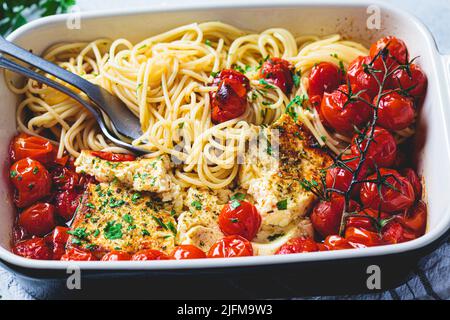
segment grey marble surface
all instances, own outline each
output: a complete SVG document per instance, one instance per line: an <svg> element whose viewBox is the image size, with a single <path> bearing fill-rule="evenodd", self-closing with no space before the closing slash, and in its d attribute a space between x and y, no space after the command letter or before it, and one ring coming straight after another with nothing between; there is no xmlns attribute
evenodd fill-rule
<svg viewBox="0 0 450 320"><path fill-rule="evenodd" d="M422 260L419 265L420 272L404 285L394 290L382 294L341 297L314 297L311 299L334 299L338 298L343 299L351 298L364 299L394 299L399 297L405 299L430 299L437 298L450 299L450 268L449 264L450 256L449 254L450 246L447 240L440 248ZM432 33L436 40L440 52L446 54L450 54L450 30L448 23L450 16L450 0L430 0L426 1L414 0L384 0L384 1L401 8L417 16L425 23ZM126 7L128 8L132 6L141 7L147 6L152 3L162 2L166 3L177 2L177 0L166 1L150 0L77 0L79 8L83 11L87 11ZM21 289L15 280L13 275L0 267L0 299L32 299L29 295ZM431 293L427 284L423 280L424 275L427 280L433 283L439 284L437 288L433 288ZM207 1L201 0L186 0L183 2L193 2L198 3ZM247 0L247 2L253 2L258 0Z"/></svg>

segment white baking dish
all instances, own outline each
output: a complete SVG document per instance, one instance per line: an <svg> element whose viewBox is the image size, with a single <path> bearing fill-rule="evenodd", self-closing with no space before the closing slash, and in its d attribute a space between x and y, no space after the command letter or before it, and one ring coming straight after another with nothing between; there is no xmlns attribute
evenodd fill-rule
<svg viewBox="0 0 450 320"><path fill-rule="evenodd" d="M337 32L366 44L384 35L395 35L405 40L412 56L420 56L419 61L429 78L429 86L419 127L420 134L423 138L418 155L418 167L425 180L429 210L428 231L423 237L407 243L363 249L287 255L283 256L248 257L229 259L211 259L183 261L113 262L78 262L79 266L84 269L107 270L129 270L136 269L155 270L220 268L270 265L370 257L403 253L424 247L443 235L450 228L450 164L448 124L450 120L449 74L450 58L439 54L431 35L419 21L410 15L384 4L378 5L382 12L381 30L370 30L366 29L367 9L374 2L350 1L333 2L313 1L309 2L291 1L263 1L248 4L228 0L195 5L157 5L144 9L81 14L81 30L72 30L65 27L69 16L63 15L41 19L25 25L10 35L9 39L38 54L55 42L89 40L101 37L119 38L124 37L136 41L180 25L195 22L218 20L235 25L243 29L259 31L271 27L285 27L295 34L316 34L325 35ZM68 262L29 260L10 253L10 240L14 214L8 180L8 169L3 164L7 162L9 140L16 134L15 117L15 107L19 98L7 90L2 74L0 80L0 100L2 104L2 115L0 119L0 158L2 165L0 184L0 193L3 200L0 204L0 259L13 268L41 270L66 270Z"/></svg>

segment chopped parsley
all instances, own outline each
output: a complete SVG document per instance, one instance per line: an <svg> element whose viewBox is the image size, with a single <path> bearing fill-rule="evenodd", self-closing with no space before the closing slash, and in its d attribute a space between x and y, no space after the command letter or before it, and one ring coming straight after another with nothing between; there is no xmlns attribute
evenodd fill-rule
<svg viewBox="0 0 450 320"><path fill-rule="evenodd" d="M205 42L206 45L211 47L212 45L211 41L208 39L206 39Z"/></svg>
<svg viewBox="0 0 450 320"><path fill-rule="evenodd" d="M243 200L245 199L245 195L242 193L237 193L233 195L229 198L232 200Z"/></svg>
<svg viewBox="0 0 450 320"><path fill-rule="evenodd" d="M95 205L94 205L91 203L86 203L86 206L92 209L96 209Z"/></svg>
<svg viewBox="0 0 450 320"><path fill-rule="evenodd" d="M132 196L131 199L133 204L136 204L139 199L141 198L141 194L139 192L135 192Z"/></svg>
<svg viewBox="0 0 450 320"><path fill-rule="evenodd" d="M103 230L105 238L111 240L117 239L121 239L123 235L122 230L122 224L118 223L115 222L117 221L108 221L104 229Z"/></svg>
<svg viewBox="0 0 450 320"><path fill-rule="evenodd" d="M295 87L299 87L300 83L300 76L296 73L293 74L293 79L294 85Z"/></svg>
<svg viewBox="0 0 450 320"><path fill-rule="evenodd" d="M265 79L261 78L259 81L260 84L264 86L265 89L272 89L275 87L273 86L266 81Z"/></svg>
<svg viewBox="0 0 450 320"><path fill-rule="evenodd" d="M194 200L191 204L195 209L200 210L202 209L202 203L200 201L196 200Z"/></svg>
<svg viewBox="0 0 450 320"><path fill-rule="evenodd" d="M126 214L122 216L122 219L126 222L130 224L132 224L134 220L132 216L128 214Z"/></svg>
<svg viewBox="0 0 450 320"><path fill-rule="evenodd" d="M141 232L143 236L150 236L150 234L148 230L144 229L142 229L142 232Z"/></svg>
<svg viewBox="0 0 450 320"><path fill-rule="evenodd" d="M17 171L13 170L10 172L10 177L13 178L17 176L18 175Z"/></svg>
<svg viewBox="0 0 450 320"><path fill-rule="evenodd" d="M109 205L112 208L114 208L122 206L124 203L125 205L125 201L121 199L117 200L113 199L115 198L110 198Z"/></svg>
<svg viewBox="0 0 450 320"><path fill-rule="evenodd" d="M33 169L33 171L32 171L35 176L39 171L39 169L36 165Z"/></svg>
<svg viewBox="0 0 450 320"><path fill-rule="evenodd" d="M278 202L277 202L276 206L277 205L278 210L286 210L287 208L287 199L283 199L285 200L282 200Z"/></svg>
<svg viewBox="0 0 450 320"><path fill-rule="evenodd" d="M230 207L233 209L235 209L239 207L240 205L241 207L241 204L239 200L235 199L230 202Z"/></svg>

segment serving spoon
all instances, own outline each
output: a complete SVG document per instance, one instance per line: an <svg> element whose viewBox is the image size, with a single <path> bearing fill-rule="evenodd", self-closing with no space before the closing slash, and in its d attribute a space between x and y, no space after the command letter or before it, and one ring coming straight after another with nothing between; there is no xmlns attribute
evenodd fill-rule
<svg viewBox="0 0 450 320"><path fill-rule="evenodd" d="M107 115L112 124L119 134L133 139L139 138L142 134L141 128L139 120L120 99L113 95L103 88L90 82L83 78L60 67L8 41L0 36L0 52L8 55L28 64L65 82L73 86L82 92L101 110ZM3 67L13 71L18 72L25 76L32 78L31 74L36 78L36 74L40 76L38 81L42 82L56 89L65 93L72 92L70 96L81 103L80 100L73 97L78 95L65 87L35 72L21 66L8 59L2 58ZM93 108L88 108L84 102L83 105L90 111L91 111L100 125L99 119L93 112ZM101 125L101 130L107 135L111 135L110 131L106 132L107 128L103 125L103 129Z"/></svg>
<svg viewBox="0 0 450 320"><path fill-rule="evenodd" d="M105 136L115 144L138 154L143 154L147 151L127 143L119 139L113 134L109 130L105 122L105 120L99 109L95 107L92 103L84 99L78 94L74 92L65 86L55 81L16 63L0 55L0 67L17 73L45 84L69 96L78 102L89 111L90 111L98 123L101 130Z"/></svg>

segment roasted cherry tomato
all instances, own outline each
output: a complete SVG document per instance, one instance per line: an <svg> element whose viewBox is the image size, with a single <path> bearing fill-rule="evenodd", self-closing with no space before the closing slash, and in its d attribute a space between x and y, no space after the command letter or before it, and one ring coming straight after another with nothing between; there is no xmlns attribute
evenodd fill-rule
<svg viewBox="0 0 450 320"><path fill-rule="evenodd" d="M320 105L321 107L322 96L316 95L309 97L309 101L312 107L314 107L317 111L321 117L320 119L321 119L324 124L328 126L323 118L323 117L321 114Z"/></svg>
<svg viewBox="0 0 450 320"><path fill-rule="evenodd" d="M328 62L321 62L313 67L310 74L308 78L309 82L308 93L308 97L317 96L321 97L325 92L330 93L337 89L341 85L343 81L343 77L342 72L336 65Z"/></svg>
<svg viewBox="0 0 450 320"><path fill-rule="evenodd" d="M175 248L170 254L171 258L178 260L189 259L195 259L206 258L206 255L202 250L197 247L193 245L180 245L176 247Z"/></svg>
<svg viewBox="0 0 450 320"><path fill-rule="evenodd" d="M72 219L79 204L80 203L81 195L77 193L78 192L72 189L71 190L67 190L57 193L54 200L54 203L56 210L57 215L61 217L64 221L68 221Z"/></svg>
<svg viewBox="0 0 450 320"><path fill-rule="evenodd" d="M218 219L219 226L222 232L226 235L238 235L243 237L250 241L253 239L258 231L261 224L261 217L254 205L248 202L235 199L231 201L223 207Z"/></svg>
<svg viewBox="0 0 450 320"><path fill-rule="evenodd" d="M341 158L342 166L335 166L327 170L326 177L326 187L344 192L347 192L350 186L354 173L357 168L360 161L359 156L353 155L343 155ZM357 180L361 180L365 178L368 172L367 165L363 163L358 175ZM353 191L352 195L358 194L361 186L360 182L353 187Z"/></svg>
<svg viewBox="0 0 450 320"><path fill-rule="evenodd" d="M101 159L113 162L133 161L137 158L133 155L108 152L98 151L93 151L90 153L94 156L101 158Z"/></svg>
<svg viewBox="0 0 450 320"><path fill-rule="evenodd" d="M385 243L389 244L393 244L400 243L412 240L416 238L414 234L410 231L403 227L402 224L396 221L390 221L382 230L382 238Z"/></svg>
<svg viewBox="0 0 450 320"><path fill-rule="evenodd" d="M170 258L169 256L162 252L158 250L149 249L145 249L137 252L132 256L131 260L136 261L158 260L169 260Z"/></svg>
<svg viewBox="0 0 450 320"><path fill-rule="evenodd" d="M12 252L23 257L31 259L44 260L52 260L52 253L50 249L42 238L34 238L28 240L22 241L18 243L12 248Z"/></svg>
<svg viewBox="0 0 450 320"><path fill-rule="evenodd" d="M247 256L253 256L253 250L252 246L250 242L244 238L240 236L230 235L232 236L227 236L219 240L212 245L207 255L209 259L210 258L238 257Z"/></svg>
<svg viewBox="0 0 450 320"><path fill-rule="evenodd" d="M294 84L292 72L292 67L289 62L280 58L268 58L263 64L261 68L260 73L261 78L267 79L267 82L271 83L278 87L288 96L291 92Z"/></svg>
<svg viewBox="0 0 450 320"><path fill-rule="evenodd" d="M70 235L66 232L70 230L67 227L57 226L53 231L44 238L47 245L48 246L52 249L53 255L53 260L60 260L63 255L64 255L65 251L66 244Z"/></svg>
<svg viewBox="0 0 450 320"><path fill-rule="evenodd" d="M360 192L360 197L364 207L380 210L389 213L393 213L410 208L414 202L415 198L414 190L410 182L406 178L401 176L396 170L383 168L379 169L380 179L378 179L378 174L376 173L368 177L367 180L380 180L380 183L376 182L364 182Z"/></svg>
<svg viewBox="0 0 450 320"><path fill-rule="evenodd" d="M324 237L334 234L338 234L344 207L345 199L342 195L333 194L330 201L320 201L314 208L311 214L310 218L313 226L316 231ZM354 201L350 199L349 209L348 207L347 212L359 211L359 205Z"/></svg>
<svg viewBox="0 0 450 320"><path fill-rule="evenodd" d="M385 72L383 65L376 61L372 62L372 58L368 56L360 56L350 63L347 73L349 81L354 89L354 93L357 93L363 91L371 98L372 98L379 93L379 82L381 83L383 79ZM389 86L389 83L386 83L386 86Z"/></svg>
<svg viewBox="0 0 450 320"><path fill-rule="evenodd" d="M380 98L378 106L378 117L377 124L382 127L388 130L393 131L401 130L406 128L412 124L414 120L415 116L415 111L413 101L409 98L401 95L396 92L389 92L391 93L386 93ZM374 97L374 105L378 102L378 97Z"/></svg>
<svg viewBox="0 0 450 320"><path fill-rule="evenodd" d="M382 38L372 45L370 49L370 57L373 58L382 50L386 49L386 51L381 53L380 54L378 59L382 59L382 55L386 54L385 60L387 68L391 68L399 64L406 64L408 61L408 52L405 43L401 40L393 36L388 36L383 38Z"/></svg>
<svg viewBox="0 0 450 320"><path fill-rule="evenodd" d="M420 68L420 67L414 64L409 64L411 65L399 68L393 72L391 82L393 86L398 87L408 92L408 94L415 98L421 98L425 95L427 87L427 78L424 72Z"/></svg>
<svg viewBox="0 0 450 320"><path fill-rule="evenodd" d="M377 166L378 168L385 167L389 167L393 165L396 159L397 149L397 144L392 134L385 129L380 127L375 127L373 130L373 139L370 144L366 153L366 163L371 167ZM353 137L351 148L352 154L360 156L360 149L364 151L367 145L367 141L371 134L372 130L370 128L364 137L358 134Z"/></svg>
<svg viewBox="0 0 450 320"><path fill-rule="evenodd" d="M216 124L240 117L245 111L247 107L247 94L250 89L250 83L247 77L237 71L229 69L223 69L220 73L213 81L213 85L218 87L217 91L213 92L210 92L211 108L212 106L211 115L211 121Z"/></svg>
<svg viewBox="0 0 450 320"><path fill-rule="evenodd" d="M54 206L48 203L37 203L24 210L20 215L18 221L19 225L25 229L29 234L36 236L43 236L52 231L56 224L55 219L55 210Z"/></svg>
<svg viewBox="0 0 450 320"><path fill-rule="evenodd" d="M51 170L51 174L53 183L53 187L58 190L69 190L73 189L80 184L80 175L73 170L69 169L70 168L62 167L59 166L53 170Z"/></svg>
<svg viewBox="0 0 450 320"><path fill-rule="evenodd" d="M425 233L427 221L427 209L426 204L422 201L418 201L416 204L404 213L396 217L396 221L398 221L405 228L413 232L416 237L420 237Z"/></svg>
<svg viewBox="0 0 450 320"><path fill-rule="evenodd" d="M346 227L362 228L363 229L374 232L377 232L377 223L381 226L385 220L391 218L391 215L387 214L388 213L380 212L380 213L376 210L366 208L355 215L349 216L346 221Z"/></svg>
<svg viewBox="0 0 450 320"><path fill-rule="evenodd" d="M331 93L324 93L321 105L321 113L326 121L326 123L339 133L344 134L353 133L355 126L360 127L368 121L372 114L372 109L368 104L353 97L349 99L348 95L349 90L347 85L341 85L339 88ZM365 93L361 93L359 97L369 101L369 97ZM355 90L353 86L351 90Z"/></svg>
<svg viewBox="0 0 450 320"><path fill-rule="evenodd" d="M16 162L17 161L28 157L34 160L39 161L43 163L47 163L51 161L55 158L55 150L52 145L49 141L43 138L29 135L25 133L21 133L12 140L11 145L10 154L12 161Z"/></svg>
<svg viewBox="0 0 450 320"><path fill-rule="evenodd" d="M380 245L382 244L382 240L378 233L359 228L351 227L347 227L345 233L345 238L352 246L357 247L368 247Z"/></svg>
<svg viewBox="0 0 450 320"><path fill-rule="evenodd" d="M314 240L310 238L300 237L296 238L294 238L290 239L277 250L275 254L278 255L298 253L311 252L319 251L319 248Z"/></svg>
<svg viewBox="0 0 450 320"><path fill-rule="evenodd" d="M90 252L77 248L71 248L67 250L66 250L65 254L61 257L60 261L93 261L97 260L95 256Z"/></svg>
<svg viewBox="0 0 450 320"><path fill-rule="evenodd" d="M338 250L349 249L354 248L346 239L340 236L336 235L331 235L327 237L326 238L323 244L328 250Z"/></svg>
<svg viewBox="0 0 450 320"><path fill-rule="evenodd" d="M413 187L415 194L415 199L421 199L422 195L422 185L419 178L417 174L413 169L409 168L405 168L400 171L401 175L408 179L408 180L411 184Z"/></svg>
<svg viewBox="0 0 450 320"><path fill-rule="evenodd" d="M102 257L101 261L122 261L131 260L132 256L128 253L124 251L113 250L109 252Z"/></svg>
<svg viewBox="0 0 450 320"><path fill-rule="evenodd" d="M28 158L24 158L14 163L10 170L10 174L11 180L16 189L15 200L16 205L20 208L22 208L32 204L44 197L50 194L51 184L51 179L47 170L40 162Z"/></svg>

